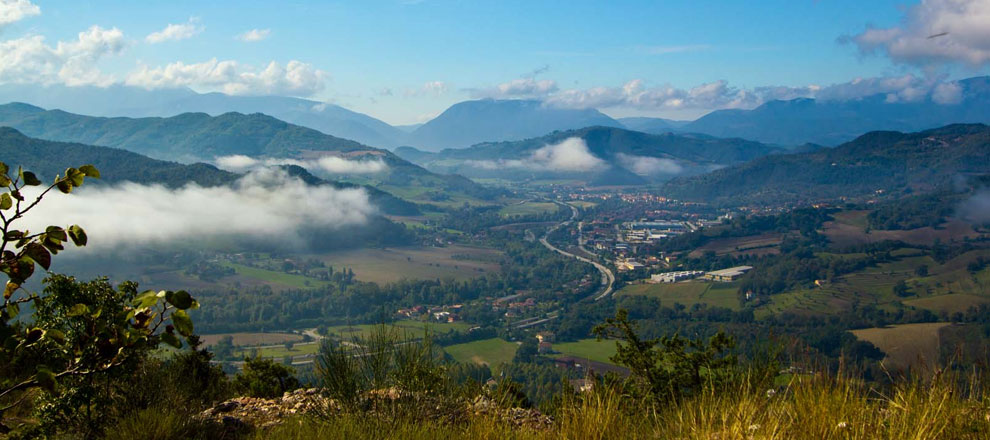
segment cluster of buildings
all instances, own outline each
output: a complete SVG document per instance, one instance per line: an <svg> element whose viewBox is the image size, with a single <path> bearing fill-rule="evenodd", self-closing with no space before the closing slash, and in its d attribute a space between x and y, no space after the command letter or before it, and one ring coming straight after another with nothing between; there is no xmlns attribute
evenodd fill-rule
<svg viewBox="0 0 990 440"><path fill-rule="evenodd" d="M681 221L674 221L660 220L658 221L644 221L624 223L620 234L626 243L650 243L695 230L688 224Z"/></svg>
<svg viewBox="0 0 990 440"><path fill-rule="evenodd" d="M725 269L709 272L704 275L705 279L718 282L729 282L737 280L749 271L754 268L750 266L738 266Z"/></svg>
<svg viewBox="0 0 990 440"><path fill-rule="evenodd" d="M709 272L699 271L677 271L660 273L651 275L647 282L656 284L661 283L674 283L701 277L706 280L718 282L729 282L737 280L749 271L753 269L751 266L738 266Z"/></svg>
<svg viewBox="0 0 990 440"><path fill-rule="evenodd" d="M422 305L419 305L408 308L398 309L396 315L401 318L418 319L422 318L424 315L437 322L456 322L461 320L458 312L463 308L462 304L447 306L434 306L430 307Z"/></svg>
<svg viewBox="0 0 990 440"><path fill-rule="evenodd" d="M674 272L668 272L651 275L649 282L654 283L673 283L696 278L703 275L704 271L676 271Z"/></svg>

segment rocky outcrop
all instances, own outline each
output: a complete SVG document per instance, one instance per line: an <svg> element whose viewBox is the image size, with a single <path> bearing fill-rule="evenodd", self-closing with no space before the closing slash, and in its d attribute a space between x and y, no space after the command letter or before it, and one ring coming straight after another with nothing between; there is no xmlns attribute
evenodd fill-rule
<svg viewBox="0 0 990 440"><path fill-rule="evenodd" d="M290 417L332 407L333 402L320 395L319 390L314 388L286 392L281 398L272 399L249 397L240 397L228 400L202 412L201 417L214 421L235 430L271 427Z"/></svg>

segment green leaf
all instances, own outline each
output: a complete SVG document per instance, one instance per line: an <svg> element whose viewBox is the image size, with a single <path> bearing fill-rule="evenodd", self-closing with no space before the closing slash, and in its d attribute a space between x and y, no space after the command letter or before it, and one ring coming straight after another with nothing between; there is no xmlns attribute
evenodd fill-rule
<svg viewBox="0 0 990 440"><path fill-rule="evenodd" d="M87 243L87 236L84 230L80 226L76 225L71 225L68 230L69 237L73 242L77 246L85 246Z"/></svg>
<svg viewBox="0 0 990 440"><path fill-rule="evenodd" d="M4 292L4 299L9 299L18 288L20 288L20 284L11 281L7 281Z"/></svg>
<svg viewBox="0 0 990 440"><path fill-rule="evenodd" d="M163 333L161 336L161 340L166 343L176 348L181 348L182 344L180 340L172 333Z"/></svg>
<svg viewBox="0 0 990 440"><path fill-rule="evenodd" d="M51 255L47 249L39 243L31 242L25 248L24 253L46 270L49 270L51 262Z"/></svg>
<svg viewBox="0 0 990 440"><path fill-rule="evenodd" d="M154 306L158 302L159 298L156 291L151 290L143 292L136 297L134 301L135 307L139 309L142 309Z"/></svg>
<svg viewBox="0 0 990 440"><path fill-rule="evenodd" d="M68 168L65 175L66 179L70 180L72 185L76 187L80 186L84 183L85 174L77 169L73 168Z"/></svg>
<svg viewBox="0 0 990 440"><path fill-rule="evenodd" d="M189 309L193 304L193 299L189 293L185 291L180 291L174 292L166 292L166 300L172 305L179 309L184 310Z"/></svg>
<svg viewBox="0 0 990 440"><path fill-rule="evenodd" d="M34 173L29 171L22 172L22 180L25 185L30 186L37 186L42 184L41 180L37 178L37 177Z"/></svg>
<svg viewBox="0 0 990 440"><path fill-rule="evenodd" d="M45 334L45 330L38 328L33 328L27 332L24 342L26 346L34 343L40 340Z"/></svg>
<svg viewBox="0 0 990 440"><path fill-rule="evenodd" d="M9 166L5 163L4 162L0 162L0 174L6 175L7 174L9 170Z"/></svg>
<svg viewBox="0 0 990 440"><path fill-rule="evenodd" d="M0 210L7 210L11 208L13 203L9 193L2 193L0 196Z"/></svg>
<svg viewBox="0 0 990 440"><path fill-rule="evenodd" d="M83 173L86 177L97 178L101 178L100 172L92 165L84 165L79 168L79 171Z"/></svg>
<svg viewBox="0 0 990 440"><path fill-rule="evenodd" d="M68 238L64 229L58 226L48 226L46 229L46 234L54 238L56 238L60 241L64 241Z"/></svg>
<svg viewBox="0 0 990 440"><path fill-rule="evenodd" d="M71 193L73 187L70 181L66 179L62 179L56 183L56 187L63 193Z"/></svg>
<svg viewBox="0 0 990 440"><path fill-rule="evenodd" d="M0 186L4 187L8 187L12 184L12 180L4 173L2 174L0 174Z"/></svg>
<svg viewBox="0 0 990 440"><path fill-rule="evenodd" d="M175 310L171 317L173 323L180 334L187 337L193 334L194 330L192 321L188 315L184 310Z"/></svg>
<svg viewBox="0 0 990 440"><path fill-rule="evenodd" d="M9 319L14 319L18 315L20 311L18 303L10 303L12 304L8 304L7 309L6 308L8 315Z"/></svg>
<svg viewBox="0 0 990 440"><path fill-rule="evenodd" d="M65 334L59 330L55 329L50 329L46 331L46 336L50 339L60 344L64 343L66 339Z"/></svg>
<svg viewBox="0 0 990 440"><path fill-rule="evenodd" d="M54 391L56 384L56 378L54 373L45 366L38 366L37 371L35 375L35 379L38 383L40 387L50 392Z"/></svg>
<svg viewBox="0 0 990 440"><path fill-rule="evenodd" d="M81 316L89 313L89 307L84 304L76 304L71 307L67 313L67 317L72 317Z"/></svg>

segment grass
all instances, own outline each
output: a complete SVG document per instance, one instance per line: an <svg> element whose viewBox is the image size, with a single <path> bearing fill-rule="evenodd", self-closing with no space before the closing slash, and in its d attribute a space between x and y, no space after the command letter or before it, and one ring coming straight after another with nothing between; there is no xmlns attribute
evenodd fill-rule
<svg viewBox="0 0 990 440"><path fill-rule="evenodd" d="M425 322L409 320L401 320L386 325L396 327L399 331L404 332L412 338L418 338L423 336L424 330L428 330L432 333L445 333L449 331L465 332L474 325L462 322L447 323L431 322ZM361 339L366 339L381 324L359 324L357 325L345 325L329 327L328 332L344 340Z"/></svg>
<svg viewBox="0 0 990 440"><path fill-rule="evenodd" d="M555 413L553 424L543 430L517 426L491 416L468 413L459 421L435 420L416 418L377 418L361 412L340 414L329 417L291 420L276 427L255 432L255 439L372 439L398 438L415 440L454 439L560 439L583 440L623 439L728 439L795 440L844 439L854 440L887 439L933 440L986 439L990 430L985 399L978 395L969 395L941 380L903 384L881 393L853 379L836 379L819 376L797 376L773 395L768 396L765 388L743 383L720 389L707 387L698 394L683 401L656 405L646 404L612 388L601 389L575 398L566 399Z"/></svg>
<svg viewBox="0 0 990 440"><path fill-rule="evenodd" d="M225 262L224 265L232 268L240 275L266 282L294 288L312 288L325 286L330 283L301 275L291 274L252 267L230 262Z"/></svg>
<svg viewBox="0 0 990 440"><path fill-rule="evenodd" d="M461 363L473 363L481 365L496 366L500 364L511 362L518 348L518 344L506 341L500 338L492 338L444 347L444 351L451 355L455 360Z"/></svg>
<svg viewBox="0 0 990 440"><path fill-rule="evenodd" d="M359 249L312 256L335 268L347 268L353 270L357 279L370 282L383 283L395 282L404 279L423 279L452 278L456 280L467 280L500 270L500 266L497 262L501 253L494 249L466 246L448 246L446 247L419 247L376 249Z"/></svg>
<svg viewBox="0 0 990 440"><path fill-rule="evenodd" d="M256 350L259 357L281 359L287 356L295 357L319 353L320 343L314 342L304 343L294 344L292 349L286 349L284 345L276 345L260 347L256 349L243 349L234 353L239 358L252 355Z"/></svg>
<svg viewBox="0 0 990 440"><path fill-rule="evenodd" d="M677 302L689 308L695 304L706 304L710 306L723 307L735 310L740 309L737 293L738 283L714 283L702 281L688 281L678 283L634 284L624 287L618 291L616 295L641 295L659 298L664 306L671 306Z"/></svg>
<svg viewBox="0 0 990 440"><path fill-rule="evenodd" d="M549 202L527 202L519 204L512 204L505 206L498 211L503 216L519 216L540 214L548 212L555 212L559 210L559 205Z"/></svg>
<svg viewBox="0 0 990 440"><path fill-rule="evenodd" d="M905 369L918 366L927 367L933 367L938 361L940 344L939 331L949 323L916 323L890 326L890 327L853 330L852 333L858 338L870 342L883 351L887 355L884 360L884 365L894 369Z"/></svg>
<svg viewBox="0 0 990 440"><path fill-rule="evenodd" d="M614 341L605 340L599 341L596 339L585 339L577 341L553 344L553 351L561 353L557 356L566 355L603 363L613 364L615 363L609 359L616 354L616 346Z"/></svg>
<svg viewBox="0 0 990 440"><path fill-rule="evenodd" d="M201 336L204 345L208 347L215 344L225 337L230 336L233 341L233 345L240 346L252 346L278 344L282 344L289 341L297 342L303 339L301 335L290 333L260 332L240 332L236 333L210 334Z"/></svg>

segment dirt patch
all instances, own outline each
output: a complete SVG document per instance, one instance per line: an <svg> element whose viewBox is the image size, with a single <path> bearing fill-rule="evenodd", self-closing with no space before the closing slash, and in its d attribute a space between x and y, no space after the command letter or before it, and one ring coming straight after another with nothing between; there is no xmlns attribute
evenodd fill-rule
<svg viewBox="0 0 990 440"><path fill-rule="evenodd" d="M853 330L852 333L858 338L870 342L886 353L884 363L888 368L903 369L920 367L930 369L934 368L939 359L940 343L939 330L951 324L947 323L919 323L890 326L890 327Z"/></svg>
<svg viewBox="0 0 990 440"><path fill-rule="evenodd" d="M937 228L927 227L908 230L872 230L868 232L863 226L850 222L839 221L838 216L836 221L825 222L823 232L835 246L842 247L853 246L890 240L895 241L902 241L906 243L927 246L933 244L936 239L946 242L954 240L960 241L966 238L976 238L984 235L974 230L970 224L959 220L951 220Z"/></svg>
<svg viewBox="0 0 990 440"><path fill-rule="evenodd" d="M779 246L783 240L784 234L778 233L766 233L764 234L741 237L725 238L713 240L694 250L689 255L689 257L696 258L702 256L705 252L712 251L719 255L731 254L736 255L750 254L761 255L766 255L779 254Z"/></svg>

